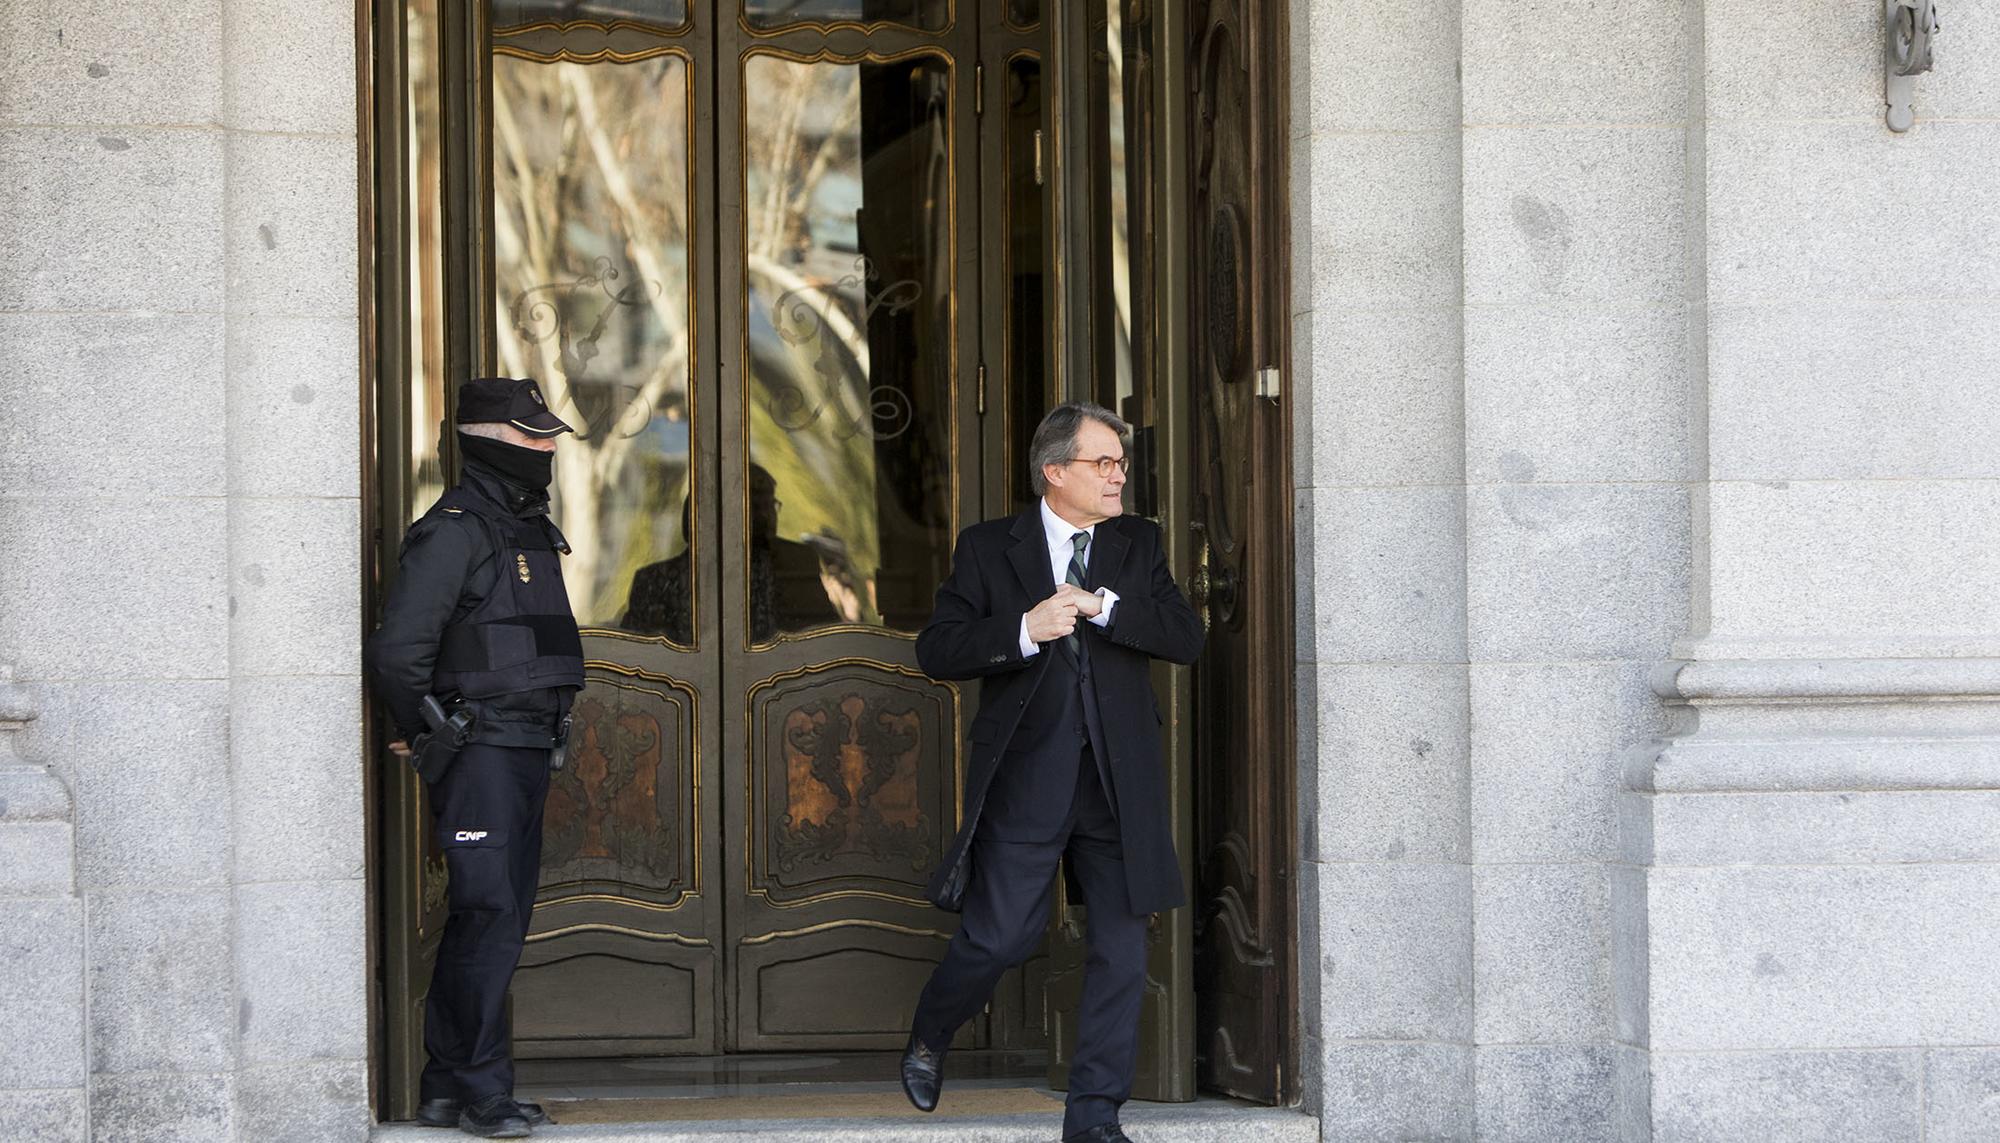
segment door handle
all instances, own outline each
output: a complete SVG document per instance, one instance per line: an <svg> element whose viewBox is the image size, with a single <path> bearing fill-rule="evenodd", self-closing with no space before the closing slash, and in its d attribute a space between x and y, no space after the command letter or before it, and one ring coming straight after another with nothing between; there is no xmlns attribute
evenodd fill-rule
<svg viewBox="0 0 2000 1143"><path fill-rule="evenodd" d="M1211 567L1210 550L1204 525L1197 521L1191 523L1191 529L1200 537L1194 566L1189 577L1188 590L1191 603L1201 615L1204 633L1211 628L1213 609L1220 609L1224 621L1228 621L1233 613L1236 591L1235 575L1226 563Z"/></svg>
<svg viewBox="0 0 2000 1143"><path fill-rule="evenodd" d="M1190 600L1193 606L1200 614L1204 633L1209 627L1208 601L1210 585L1207 563L1207 545L1204 538L1199 547L1197 558L1188 583Z"/></svg>
<svg viewBox="0 0 2000 1143"><path fill-rule="evenodd" d="M1196 555L1188 581L1188 594L1191 604L1200 615L1204 632L1209 628L1208 602L1210 587L1208 567L1208 545L1204 525L1199 521L1192 521L1189 528L1198 537Z"/></svg>

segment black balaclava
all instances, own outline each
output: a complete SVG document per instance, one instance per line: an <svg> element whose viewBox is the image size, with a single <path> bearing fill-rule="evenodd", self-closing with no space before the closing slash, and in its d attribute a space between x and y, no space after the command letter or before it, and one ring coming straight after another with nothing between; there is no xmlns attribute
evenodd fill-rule
<svg viewBox="0 0 2000 1143"><path fill-rule="evenodd" d="M534 494L545 494L552 479L553 451L542 451L486 437L459 433L459 444L463 456L496 472L504 481L522 491Z"/></svg>

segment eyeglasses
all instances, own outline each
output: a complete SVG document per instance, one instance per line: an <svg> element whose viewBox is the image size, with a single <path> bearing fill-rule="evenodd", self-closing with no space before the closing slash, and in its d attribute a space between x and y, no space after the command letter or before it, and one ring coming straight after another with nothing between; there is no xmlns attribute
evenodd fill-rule
<svg viewBox="0 0 2000 1143"><path fill-rule="evenodd" d="M1115 466L1120 473L1129 474L1131 459L1126 456L1115 457L1101 456L1093 459L1073 457L1063 463L1068 464L1084 463L1093 465L1099 477L1109 479Z"/></svg>

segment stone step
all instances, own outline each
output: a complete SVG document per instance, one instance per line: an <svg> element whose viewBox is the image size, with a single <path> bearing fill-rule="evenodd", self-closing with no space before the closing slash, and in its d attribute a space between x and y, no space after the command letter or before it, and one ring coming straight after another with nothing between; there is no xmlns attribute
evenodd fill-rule
<svg viewBox="0 0 2000 1143"><path fill-rule="evenodd" d="M1059 1138L1060 1115L1031 1115L847 1117L725 1120L550 1126L536 1130L534 1139L587 1143L704 1143L710 1141L777 1143L1052 1143ZM1320 1137L1318 1121L1294 1110L1245 1106L1206 1099L1192 1104L1128 1107L1121 1118L1135 1143L1317 1143ZM446 1143L458 1135L408 1124L378 1125L370 1136L372 1143Z"/></svg>

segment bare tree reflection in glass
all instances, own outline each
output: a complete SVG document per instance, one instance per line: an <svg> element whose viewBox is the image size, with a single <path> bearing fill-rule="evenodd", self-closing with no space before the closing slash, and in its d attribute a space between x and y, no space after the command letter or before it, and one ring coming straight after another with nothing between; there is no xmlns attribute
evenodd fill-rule
<svg viewBox="0 0 2000 1143"><path fill-rule="evenodd" d="M805 597L805 562L788 547L773 547L772 573L783 576L796 558L800 583L779 582L785 607L762 613L752 584L750 631L753 642L826 624L853 623L914 632L929 612L931 591L946 571L950 538L953 336L951 231L955 188L950 180L949 63L924 56L892 63L801 62L754 54L744 65L747 134L744 175L745 395L752 463L787 494L768 527L773 540L812 553L820 607L788 609ZM754 472L745 497L758 497Z"/></svg>
<svg viewBox="0 0 2000 1143"><path fill-rule="evenodd" d="M509 374L539 378L554 407L578 429L578 441L556 454L553 511L575 550L564 567L573 607L582 625L610 625L624 612L637 569L688 553L696 528L672 529L673 509L689 498L691 333L687 68L680 56L664 55L628 63L551 63L496 54L493 85L495 302L497 343L502 366ZM677 642L692 645L691 589L680 596L683 613L659 627Z"/></svg>

